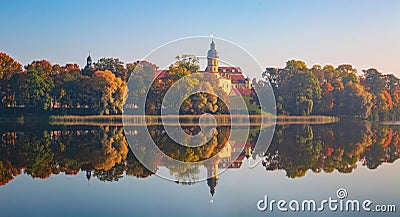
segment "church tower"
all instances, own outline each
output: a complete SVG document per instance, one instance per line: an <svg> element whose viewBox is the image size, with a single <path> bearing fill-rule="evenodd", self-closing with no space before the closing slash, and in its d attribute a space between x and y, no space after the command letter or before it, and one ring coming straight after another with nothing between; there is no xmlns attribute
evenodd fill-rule
<svg viewBox="0 0 400 217"><path fill-rule="evenodd" d="M207 72L218 73L218 58L219 58L217 50L215 48L215 44L212 38L212 41L210 45L210 50L208 51L207 58L207 67L205 71Z"/></svg>
<svg viewBox="0 0 400 217"><path fill-rule="evenodd" d="M82 75L88 76L92 76L95 70L94 69L91 54L90 56L90 52L89 55L86 60L86 65L83 69L82 71Z"/></svg>
<svg viewBox="0 0 400 217"><path fill-rule="evenodd" d="M87 60L86 63L87 61L85 68L88 69L92 68L93 67L92 63L92 59L90 53L89 54L88 58L87 56Z"/></svg>

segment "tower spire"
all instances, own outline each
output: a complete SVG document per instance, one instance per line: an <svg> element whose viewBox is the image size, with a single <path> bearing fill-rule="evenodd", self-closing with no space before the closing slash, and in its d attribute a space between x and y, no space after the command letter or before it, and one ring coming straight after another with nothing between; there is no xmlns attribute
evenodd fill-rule
<svg viewBox="0 0 400 217"><path fill-rule="evenodd" d="M209 202L213 202L214 200L215 189L218 183L218 166L219 160L215 161L214 161L205 165L207 169L207 185L209 186L211 197L211 201Z"/></svg>
<svg viewBox="0 0 400 217"><path fill-rule="evenodd" d="M90 52L90 48L89 50L89 54L86 59L86 65L82 71L82 75L92 76L92 75L94 71L92 58Z"/></svg>
<svg viewBox="0 0 400 217"><path fill-rule="evenodd" d="M90 50L89 49L89 54L87 58L87 62L86 66L91 67L92 65L92 59L90 54Z"/></svg>
<svg viewBox="0 0 400 217"><path fill-rule="evenodd" d="M211 37L210 50L208 50L207 57L207 66L206 70L207 72L211 72L215 73L218 72L218 53L215 47L215 44L213 39L214 37L212 33L210 36Z"/></svg>

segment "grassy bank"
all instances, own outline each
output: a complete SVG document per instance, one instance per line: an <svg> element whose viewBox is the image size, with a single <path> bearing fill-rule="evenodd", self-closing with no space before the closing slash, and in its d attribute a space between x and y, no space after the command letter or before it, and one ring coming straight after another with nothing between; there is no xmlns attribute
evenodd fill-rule
<svg viewBox="0 0 400 217"><path fill-rule="evenodd" d="M124 121L121 115L111 115L105 116L101 115L83 116L74 116L68 115L66 116L50 116L49 123L53 125L109 125L122 126L123 122L128 125L158 125L162 123L169 125L176 125L177 121L179 121L181 125L194 125L198 124L201 115L180 115L182 116L168 115L163 117L159 116L152 116L130 115L124 116ZM235 125L253 125L270 124L275 122L282 125L287 124L323 124L336 122L340 119L330 116L268 116L252 115L248 116L244 115L236 115L231 117L230 115L216 115L215 118L219 125L229 125L232 123ZM211 124L212 120L207 118L203 120Z"/></svg>

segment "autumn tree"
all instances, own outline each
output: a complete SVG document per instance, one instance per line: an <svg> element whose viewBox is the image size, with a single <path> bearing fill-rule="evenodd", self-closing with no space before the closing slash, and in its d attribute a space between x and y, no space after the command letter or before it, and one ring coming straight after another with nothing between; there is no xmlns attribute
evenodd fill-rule
<svg viewBox="0 0 400 217"><path fill-rule="evenodd" d="M371 110L373 106L373 101L372 103L373 96L363 88L360 84L349 81L345 86L344 92L342 100L343 107L341 109L341 114L349 116L365 118L367 118L370 116Z"/></svg>
<svg viewBox="0 0 400 217"><path fill-rule="evenodd" d="M382 78L384 82L385 86L385 90L383 91L382 92L381 96L383 100L384 104L386 104L386 111L383 111L386 117L384 118L392 120L398 120L400 117L400 105L398 102L398 94L400 91L400 79L395 76L396 75L390 74L385 74L387 75L382 75Z"/></svg>
<svg viewBox="0 0 400 217"><path fill-rule="evenodd" d="M51 92L51 94L53 101L53 107L58 103L60 104L60 107L71 107L76 96L77 95L73 93L76 91L75 81L81 77L81 70L77 64L66 64L64 67L57 64L53 66L52 77L54 81L54 86Z"/></svg>
<svg viewBox="0 0 400 217"><path fill-rule="evenodd" d="M188 97L190 92L195 88L194 82L199 83L199 80L193 79L185 76L187 76L198 71L199 67L197 58L186 56L178 56L175 63L170 65L168 70L164 72L163 78L157 77L158 81L153 83L152 84L146 97L146 114L160 114L163 101L166 93L174 83L182 79L179 84L174 86L174 90L179 92L170 94L173 96L182 96L179 98L171 98L166 102L168 107L173 110L179 109L179 101L183 101L182 97L183 98Z"/></svg>
<svg viewBox="0 0 400 217"><path fill-rule="evenodd" d="M124 103L126 99L126 83L120 78L115 76L112 72L106 70L104 71L96 71L91 79L90 84L91 89L94 93L91 103L96 111L100 114L118 114L122 113Z"/></svg>
<svg viewBox="0 0 400 217"><path fill-rule="evenodd" d="M331 115L332 115L335 104L335 96L334 89L333 85L329 82L326 82L322 84L321 89L322 90L321 95L321 101L318 107L318 113L322 114Z"/></svg>
<svg viewBox="0 0 400 217"><path fill-rule="evenodd" d="M384 76L377 70L373 68L371 68L367 70L362 71L364 72L365 81L363 83L367 90L373 94L374 98L374 105L372 117L376 120L383 119L387 119L389 115L389 113L392 108L390 108L392 101L391 97L386 91L386 85L384 80Z"/></svg>
<svg viewBox="0 0 400 217"><path fill-rule="evenodd" d="M107 70L113 73L116 77L120 78L124 81L127 81L128 77L129 79L128 71L125 67L124 63L120 60L117 58L104 58L104 57L100 59L95 63L94 64L94 69L97 71L103 71Z"/></svg>
<svg viewBox="0 0 400 217"><path fill-rule="evenodd" d="M176 57L176 63L170 65L168 70L164 71L162 75L158 75L155 82L152 84L146 97L146 114L160 114L164 101L165 112L174 112L179 111L186 114L201 114L205 112L216 113L226 112L227 106L222 102L227 102L226 94L218 85L218 81L214 75L201 74L197 73L200 68L198 59L191 55L183 55ZM168 90L170 97L164 97ZM195 92L202 92L200 93L191 94Z"/></svg>
<svg viewBox="0 0 400 217"><path fill-rule="evenodd" d="M45 60L34 60L33 62L25 66L25 69L28 71L33 71L37 72L38 75L42 77L50 77L53 73L53 67L51 63L49 61Z"/></svg>
<svg viewBox="0 0 400 217"><path fill-rule="evenodd" d="M400 118L400 89L398 89L391 95L393 95L392 100L393 100L394 108L392 110L391 119L394 120L399 120Z"/></svg>
<svg viewBox="0 0 400 217"><path fill-rule="evenodd" d="M16 61L11 57L5 53L0 52L0 82L1 80L0 87L0 96L1 100L0 107L4 107L2 106L8 107L14 104L13 95L11 91L11 87L10 80L13 75L21 72L22 68L21 64Z"/></svg>

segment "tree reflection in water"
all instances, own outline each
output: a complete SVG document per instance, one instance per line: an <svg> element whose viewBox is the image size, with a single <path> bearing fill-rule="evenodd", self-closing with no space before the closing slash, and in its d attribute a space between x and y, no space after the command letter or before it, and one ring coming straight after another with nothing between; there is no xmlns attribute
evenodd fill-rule
<svg viewBox="0 0 400 217"><path fill-rule="evenodd" d="M229 134L229 128L219 127L211 140L202 147L188 148L183 146L179 147L163 133L163 129L157 126L149 128L149 132L162 151L167 155L183 161L194 162L209 158L223 151L220 160L216 161L214 165L203 165L199 163L189 168L178 168L173 166L163 165L163 156L155 156L143 149L141 153L149 162L145 165L151 165L151 171L140 163L130 149L125 137L123 127L68 127L47 129L27 128L8 129L3 127L0 133L1 137L0 150L0 186L8 183L15 177L23 173L35 178L47 178L52 174L63 173L69 175L74 175L80 172L86 173L88 179L94 177L102 181L110 182L119 180L124 176L134 176L138 178L145 178L151 176L160 167L166 167L179 183L186 184L191 184L195 182L200 166L205 166L210 175L207 182L210 187L210 193L214 194L218 179L218 165L222 166L227 163L231 163L229 169L240 168L245 157L262 158L262 164L267 171L284 170L289 178L303 177L309 171L330 173L336 170L341 173L351 173L359 164L371 169L377 169L383 162L391 163L400 157L400 126L376 125L366 122L354 122L342 121L336 124L322 125L291 125L277 126L274 137L270 146L266 152L262 147L254 147L260 128L252 128L244 150L235 150L235 144L226 145ZM139 128L125 133L129 136L140 136L143 129ZM189 134L196 134L199 129L195 127L187 127L183 130ZM230 156L231 152L240 152L239 157L228 161L224 159ZM130 144L134 148L140 148L140 144ZM260 130L271 130L267 128Z"/></svg>
<svg viewBox="0 0 400 217"><path fill-rule="evenodd" d="M274 137L270 146L262 161L263 166L268 170L285 170L288 177L293 178L304 176L309 169L316 173L323 171L327 173L331 173L336 170L341 173L351 173L357 166L357 162L361 161L362 165L366 166L370 169L375 169L384 162L392 163L399 158L400 142L400 132L398 126L378 125L373 125L367 122L353 122L343 121L336 124L312 126L310 125L299 125L277 126Z"/></svg>

